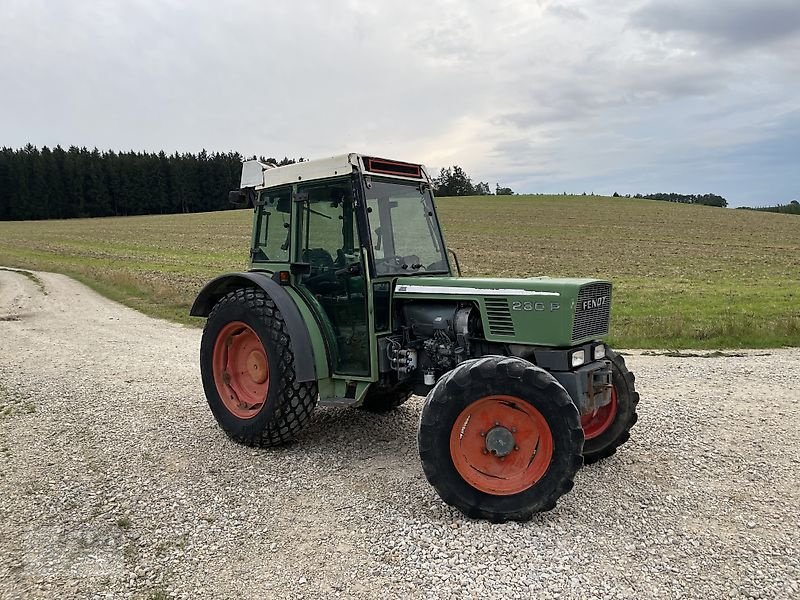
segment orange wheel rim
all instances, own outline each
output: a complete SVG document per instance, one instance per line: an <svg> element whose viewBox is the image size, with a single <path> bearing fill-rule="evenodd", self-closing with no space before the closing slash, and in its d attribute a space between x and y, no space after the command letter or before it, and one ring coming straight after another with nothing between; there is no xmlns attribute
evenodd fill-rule
<svg viewBox="0 0 800 600"><path fill-rule="evenodd" d="M517 397L500 395L495 395L482 398L472 403L461 412L452 427L450 438L450 452L453 463L460 476L471 486L483 492L494 495L513 495L527 490L543 477L549 467L553 453L553 438L550 428L542 414L530 404Z"/></svg>
<svg viewBox="0 0 800 600"><path fill-rule="evenodd" d="M243 322L236 321L226 324L218 334L213 348L213 372L215 384L219 395L226 409L235 416L241 419L248 419L257 415L265 405L270 381L269 361L262 342L253 329Z"/></svg>
<svg viewBox="0 0 800 600"><path fill-rule="evenodd" d="M616 387L612 385L611 392L611 400L608 404L597 409L590 413L581 416L581 424L584 431L584 438L587 440L598 437L608 429L614 421L617 414L618 407Z"/></svg>

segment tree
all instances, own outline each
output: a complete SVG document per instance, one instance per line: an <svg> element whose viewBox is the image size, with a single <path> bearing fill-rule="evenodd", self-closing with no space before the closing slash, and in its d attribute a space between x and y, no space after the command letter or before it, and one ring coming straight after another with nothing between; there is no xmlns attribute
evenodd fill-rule
<svg viewBox="0 0 800 600"><path fill-rule="evenodd" d="M495 194L499 196L500 195L514 195L514 194L513 190L509 187L501 187L498 182L496 185Z"/></svg>
<svg viewBox="0 0 800 600"><path fill-rule="evenodd" d="M703 196L695 196L694 203L699 204L710 206L719 207L727 207L727 200L719 195L713 194L704 194Z"/></svg>
<svg viewBox="0 0 800 600"><path fill-rule="evenodd" d="M457 165L453 165L452 167L442 168L438 177L433 180L434 193L439 196L464 196L475 195L476 190L472 183L470 178L461 167Z"/></svg>
<svg viewBox="0 0 800 600"><path fill-rule="evenodd" d="M480 182L474 186L474 195L491 195L491 192L488 183L484 182Z"/></svg>

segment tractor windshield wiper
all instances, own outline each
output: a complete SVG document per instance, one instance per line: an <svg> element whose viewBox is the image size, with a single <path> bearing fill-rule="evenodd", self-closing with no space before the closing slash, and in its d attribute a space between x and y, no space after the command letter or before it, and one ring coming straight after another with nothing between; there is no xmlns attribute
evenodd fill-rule
<svg viewBox="0 0 800 600"><path fill-rule="evenodd" d="M310 208L310 206L306 206L306 210L309 212L314 214L325 218L330 220L332 217L323 213Z"/></svg>
<svg viewBox="0 0 800 600"><path fill-rule="evenodd" d="M425 216L428 229L436 252L440 252L438 241L438 237L435 230L436 226L434 222L433 212L429 206L428 207L427 197L423 195L421 202Z"/></svg>

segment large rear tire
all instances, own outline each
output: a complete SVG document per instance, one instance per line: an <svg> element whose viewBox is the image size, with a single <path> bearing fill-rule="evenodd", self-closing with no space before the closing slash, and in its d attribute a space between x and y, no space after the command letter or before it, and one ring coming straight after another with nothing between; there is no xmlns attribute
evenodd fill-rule
<svg viewBox="0 0 800 600"><path fill-rule="evenodd" d="M551 510L561 496L572 489L574 475L582 464L583 435L577 409L564 389L549 373L517 357L488 356L462 363L439 380L426 398L422 411L418 434L419 451L425 476L444 501L470 517L486 519L496 522L529 520L534 513Z"/></svg>
<svg viewBox="0 0 800 600"><path fill-rule="evenodd" d="M628 370L623 357L614 351L606 349L606 358L611 362L612 374L612 402L591 414L581 416L581 422L585 436L583 453L585 464L591 464L613 455L619 447L630 439L630 430L638 419L636 408L639 401L639 394L634 390L635 375Z"/></svg>
<svg viewBox="0 0 800 600"><path fill-rule="evenodd" d="M216 304L209 315L202 337L200 359L202 381L209 407L222 429L235 440L246 445L273 446L282 444L292 439L309 420L317 401L316 382L297 382L294 367L293 345L281 313L270 297L262 289L247 287L230 292Z"/></svg>

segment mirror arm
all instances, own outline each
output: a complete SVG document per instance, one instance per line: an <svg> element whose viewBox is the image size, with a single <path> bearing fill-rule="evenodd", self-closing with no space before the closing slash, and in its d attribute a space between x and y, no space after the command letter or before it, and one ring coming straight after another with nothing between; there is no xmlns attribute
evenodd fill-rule
<svg viewBox="0 0 800 600"><path fill-rule="evenodd" d="M455 261L456 266L459 277L461 277L461 270L458 258L456 253L452 249L448 248L448 252L452 255Z"/></svg>

